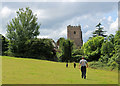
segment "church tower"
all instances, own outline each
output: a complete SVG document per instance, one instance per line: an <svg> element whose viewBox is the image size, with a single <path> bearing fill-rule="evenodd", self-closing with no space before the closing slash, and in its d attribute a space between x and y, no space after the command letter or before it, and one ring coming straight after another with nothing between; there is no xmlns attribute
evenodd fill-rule
<svg viewBox="0 0 120 86"><path fill-rule="evenodd" d="M83 44L82 35L81 26L80 25L78 26L74 26L68 25L67 28L67 39L69 39L73 40L75 44L77 47L81 47Z"/></svg>

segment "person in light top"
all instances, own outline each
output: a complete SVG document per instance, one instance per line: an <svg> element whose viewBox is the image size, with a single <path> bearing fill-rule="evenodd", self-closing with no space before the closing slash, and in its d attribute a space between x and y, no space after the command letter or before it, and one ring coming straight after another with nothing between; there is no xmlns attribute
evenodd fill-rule
<svg viewBox="0 0 120 86"><path fill-rule="evenodd" d="M83 56L79 63L79 70L81 65L81 69L82 75L81 74L82 78L84 77L85 80L86 78L86 68L88 67L88 63L84 58Z"/></svg>

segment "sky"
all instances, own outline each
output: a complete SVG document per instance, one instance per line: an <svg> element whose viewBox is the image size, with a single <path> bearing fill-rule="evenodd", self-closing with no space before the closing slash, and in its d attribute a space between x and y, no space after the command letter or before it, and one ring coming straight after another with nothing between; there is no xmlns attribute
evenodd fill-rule
<svg viewBox="0 0 120 86"><path fill-rule="evenodd" d="M39 34L38 38L51 38L56 41L61 37L67 38L67 26L69 25L76 26L81 25L82 35L84 44L92 35L92 32L95 31L96 27L95 27L99 22L102 24L103 30L108 31L104 34L108 35L113 34L113 36L118 29L118 2L1 2L2 6L0 10L0 19L2 19L2 21L0 21L0 34L2 34L5 36L7 28L6 27L7 23L9 23L12 19L16 17L16 10L17 12L19 8L23 8L30 7L34 14L37 14L38 21L37 19L38 24L41 24L39 31L40 31L40 36Z"/></svg>

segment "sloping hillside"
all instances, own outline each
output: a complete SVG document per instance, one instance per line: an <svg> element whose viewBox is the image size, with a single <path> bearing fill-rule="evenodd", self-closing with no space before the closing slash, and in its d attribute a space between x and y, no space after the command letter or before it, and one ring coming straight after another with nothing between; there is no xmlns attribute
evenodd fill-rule
<svg viewBox="0 0 120 86"><path fill-rule="evenodd" d="M77 63L77 68L74 69L73 67L73 63L69 64L69 68L67 68L65 67L65 63L55 62L48 61L42 60L29 59L23 58L18 58L3 56L2 59L2 83L5 84L117 84L118 82L118 74L117 72L101 70L93 69L88 68L87 71L87 79L81 79L80 69L79 71L78 66L78 64Z"/></svg>

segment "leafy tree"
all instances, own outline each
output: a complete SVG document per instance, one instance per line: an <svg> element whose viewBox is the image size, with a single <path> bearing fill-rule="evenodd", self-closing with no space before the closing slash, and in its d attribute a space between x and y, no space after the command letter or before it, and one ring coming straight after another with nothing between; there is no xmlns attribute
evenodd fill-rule
<svg viewBox="0 0 120 86"><path fill-rule="evenodd" d="M113 68L113 69L119 64L118 68L119 68L120 71L120 31L117 31L114 37L114 46L115 52L111 58L109 60L108 65L112 66Z"/></svg>
<svg viewBox="0 0 120 86"><path fill-rule="evenodd" d="M101 49L101 54L105 55L108 54L108 56L112 56L111 55L113 52L114 48L114 44L112 42L108 41L104 43L103 42Z"/></svg>
<svg viewBox="0 0 120 86"><path fill-rule="evenodd" d="M120 30L118 31L117 31L114 38L115 38L114 41L115 46L116 45L120 45Z"/></svg>
<svg viewBox="0 0 120 86"><path fill-rule="evenodd" d="M100 51L102 44L104 41L104 37L98 36L94 37L93 37L86 42L83 46L82 49L83 47L84 53L87 57L88 55L88 58L90 61L97 60L99 59L101 55L101 51Z"/></svg>
<svg viewBox="0 0 120 86"><path fill-rule="evenodd" d="M63 46L63 54L62 61L64 61L68 62L68 60L71 61L72 59L72 54L73 46L73 42L70 40L68 39L64 41Z"/></svg>
<svg viewBox="0 0 120 86"><path fill-rule="evenodd" d="M56 53L57 55L58 61L62 61L63 51L63 44L65 40L66 39L62 37L58 39L57 44L58 48L58 52Z"/></svg>
<svg viewBox="0 0 120 86"><path fill-rule="evenodd" d="M101 54L103 55L102 58L105 63L107 63L109 58L111 58L112 54L113 56L114 50L114 44L112 42L108 41L107 41L103 43L101 49Z"/></svg>
<svg viewBox="0 0 120 86"><path fill-rule="evenodd" d="M75 55L84 55L84 53L82 49L74 49L72 54Z"/></svg>
<svg viewBox="0 0 120 86"><path fill-rule="evenodd" d="M8 50L8 41L1 33L0 36L0 41L1 39L0 45L2 49L2 55L6 55L6 51Z"/></svg>
<svg viewBox="0 0 120 86"><path fill-rule="evenodd" d="M96 35L105 37L108 36L103 34L107 31L103 31L103 27L101 27L101 23L100 22L97 26L96 24L96 29L93 33L93 37L94 37L98 36Z"/></svg>
<svg viewBox="0 0 120 86"><path fill-rule="evenodd" d="M119 65L120 63L120 30L116 32L115 37L115 42L114 40L115 44L114 42L115 46L115 51L116 61Z"/></svg>
<svg viewBox="0 0 120 86"><path fill-rule="evenodd" d="M81 49L73 49L72 55L73 59L75 62L79 62L82 57L84 54L82 47Z"/></svg>
<svg viewBox="0 0 120 86"><path fill-rule="evenodd" d="M30 47L30 48L27 53L29 53L26 55L30 55L27 57L36 58L34 59L39 59L50 60L55 61L56 60L56 56L54 56L54 52L53 51L54 47L52 43L52 40L50 39L34 39L32 42L31 46Z"/></svg>
<svg viewBox="0 0 120 86"><path fill-rule="evenodd" d="M107 37L107 41L109 41L113 43L114 45L114 36L115 35L111 34Z"/></svg>
<svg viewBox="0 0 120 86"><path fill-rule="evenodd" d="M63 49L63 44L65 40L66 39L62 37L58 39L57 44L59 46L59 50L62 51Z"/></svg>
<svg viewBox="0 0 120 86"><path fill-rule="evenodd" d="M25 10L23 8L19 9L20 10L15 13L17 13L17 17L16 17L10 21L7 25L7 38L9 39L10 43L9 48L12 53L14 53L15 56L21 56L26 57L27 51L31 48L29 47L30 45L32 40L38 36L40 32L39 31L40 26L37 22L37 18L35 14L34 16L33 13L31 9L30 10L28 6Z"/></svg>

